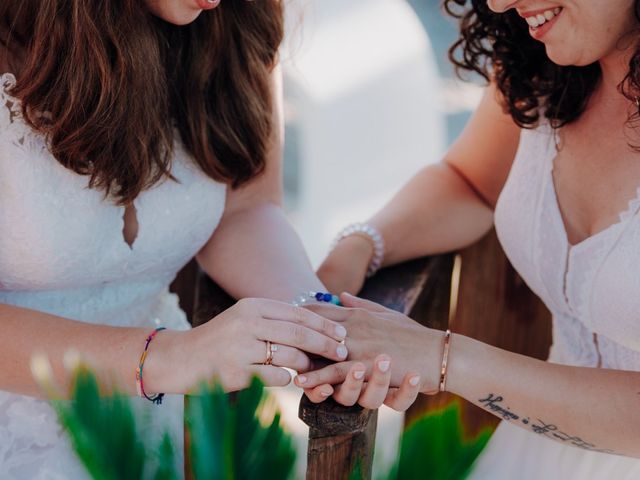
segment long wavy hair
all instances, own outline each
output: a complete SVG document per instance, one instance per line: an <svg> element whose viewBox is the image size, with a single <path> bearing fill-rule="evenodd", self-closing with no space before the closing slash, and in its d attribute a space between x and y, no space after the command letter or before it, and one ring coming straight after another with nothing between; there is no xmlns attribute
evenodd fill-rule
<svg viewBox="0 0 640 480"><path fill-rule="evenodd" d="M89 187L102 189L120 204L129 203L145 189L170 176L172 154L176 128L186 149L209 177L238 187L263 171L272 127L272 103L269 79L283 35L283 14L280 0L226 1L214 10L204 12L191 24L179 27L160 20L149 12L143 0L1 0L0 5L0 41L8 57L5 63L17 62L14 53L21 51L17 82L11 93L21 100L23 115L32 128L46 135L51 152L61 164L79 174L90 176ZM48 112L44 116L33 112Z"/></svg>
<svg viewBox="0 0 640 480"><path fill-rule="evenodd" d="M506 109L516 123L523 128L531 128L538 124L542 112L554 128L558 128L577 119L583 112L601 77L600 67L597 62L586 66L560 66L552 62L546 54L544 45L530 37L528 26L513 9L499 14L490 11L486 0L444 0L444 9L460 22L460 36L450 49L449 56L460 74L463 70L475 72L488 80L494 81L503 96ZM618 90L631 101L636 101L640 91L640 48L636 47L636 51L631 59L628 72ZM635 0L635 16L640 22L640 0Z"/></svg>

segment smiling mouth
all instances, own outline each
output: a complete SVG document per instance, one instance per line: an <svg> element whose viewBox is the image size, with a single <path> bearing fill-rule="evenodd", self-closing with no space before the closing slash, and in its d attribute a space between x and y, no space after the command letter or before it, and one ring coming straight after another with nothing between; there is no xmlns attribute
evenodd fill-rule
<svg viewBox="0 0 640 480"><path fill-rule="evenodd" d="M557 7L540 12L534 15L522 15L530 28L534 30L541 27L561 13L562 9L561 7Z"/></svg>

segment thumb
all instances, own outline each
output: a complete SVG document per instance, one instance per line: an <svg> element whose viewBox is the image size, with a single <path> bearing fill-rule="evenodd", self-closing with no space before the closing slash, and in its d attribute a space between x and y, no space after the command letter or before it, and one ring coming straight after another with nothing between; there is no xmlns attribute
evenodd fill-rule
<svg viewBox="0 0 640 480"><path fill-rule="evenodd" d="M377 303L358 297L352 295L344 291L340 296L341 303L346 307L351 308L361 308L369 311L376 312L384 312L388 310L387 308Z"/></svg>

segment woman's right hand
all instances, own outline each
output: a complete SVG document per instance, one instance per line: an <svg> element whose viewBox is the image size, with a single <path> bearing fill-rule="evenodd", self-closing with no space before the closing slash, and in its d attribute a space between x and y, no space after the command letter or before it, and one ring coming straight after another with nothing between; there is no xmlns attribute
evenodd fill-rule
<svg viewBox="0 0 640 480"><path fill-rule="evenodd" d="M371 242L359 235L352 235L341 239L325 259L317 271L317 276L330 292L339 293L345 292L355 295L361 290L365 280L368 266L374 253Z"/></svg>
<svg viewBox="0 0 640 480"><path fill-rule="evenodd" d="M154 341L145 366L145 388L151 392L186 393L202 382L216 378L227 392L245 388L253 375L257 375L269 386L284 386L290 383L292 377L283 367L306 373L313 365L307 354L315 354L334 361L344 361L348 353L342 341L347 333L344 327L307 309L272 300L262 299L243 299L205 324L184 332L160 332ZM265 365L267 358L267 340L278 349L273 353L272 365Z"/></svg>

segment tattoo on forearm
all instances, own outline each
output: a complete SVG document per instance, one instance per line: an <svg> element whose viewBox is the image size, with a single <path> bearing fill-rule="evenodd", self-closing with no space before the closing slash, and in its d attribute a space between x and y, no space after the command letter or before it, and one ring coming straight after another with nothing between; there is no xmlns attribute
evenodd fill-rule
<svg viewBox="0 0 640 480"><path fill-rule="evenodd" d="M568 434L560 430L558 426L539 419L532 421L527 417L523 417L512 412L509 407L503 405L503 397L490 393L487 397L478 399L478 402L485 408L505 420L515 422L519 421L536 434L543 435L556 440L567 443L579 448L590 451L606 453L616 453L608 449L603 449L597 448L594 444L584 441L580 437Z"/></svg>
<svg viewBox="0 0 640 480"><path fill-rule="evenodd" d="M486 398L478 400L484 407L493 412L498 416L502 417L505 420L518 420L520 417L510 411L508 407L502 407L499 403L503 401L503 397L497 395L489 394Z"/></svg>

